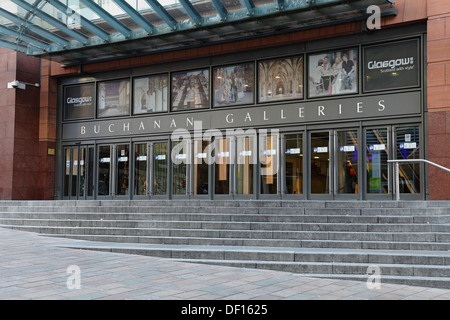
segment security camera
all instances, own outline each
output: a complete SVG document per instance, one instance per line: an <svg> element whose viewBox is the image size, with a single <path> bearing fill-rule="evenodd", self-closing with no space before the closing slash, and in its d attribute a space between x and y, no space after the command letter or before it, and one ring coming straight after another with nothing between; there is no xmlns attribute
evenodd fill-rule
<svg viewBox="0 0 450 320"><path fill-rule="evenodd" d="M21 82L17 80L15 80L13 81L8 83L7 89L8 88L16 89L18 88L24 90L26 89L26 83Z"/></svg>
<svg viewBox="0 0 450 320"><path fill-rule="evenodd" d="M18 88L20 84L19 81L15 80L13 81L10 83L9 83L12 88Z"/></svg>

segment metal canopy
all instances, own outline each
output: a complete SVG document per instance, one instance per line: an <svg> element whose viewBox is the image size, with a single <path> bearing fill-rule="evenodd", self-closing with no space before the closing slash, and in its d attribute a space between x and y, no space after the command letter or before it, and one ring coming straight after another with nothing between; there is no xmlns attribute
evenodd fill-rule
<svg viewBox="0 0 450 320"><path fill-rule="evenodd" d="M52 59L67 65L71 65L174 49L197 46L265 35L275 34L353 21L361 21L368 17L367 8L372 5L377 5L381 10L381 15L396 15L397 11L390 1L384 0L146 0L0 0L0 46L35 56L50 55Z"/></svg>

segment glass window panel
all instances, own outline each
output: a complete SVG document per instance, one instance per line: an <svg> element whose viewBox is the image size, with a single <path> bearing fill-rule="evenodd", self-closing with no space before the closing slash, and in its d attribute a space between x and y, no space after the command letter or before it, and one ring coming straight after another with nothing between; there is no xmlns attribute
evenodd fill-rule
<svg viewBox="0 0 450 320"><path fill-rule="evenodd" d="M259 84L259 102L265 102L281 100L298 99L303 98L303 56L260 62L259 67L258 86Z"/></svg>
<svg viewBox="0 0 450 320"><path fill-rule="evenodd" d="M324 52L312 55L309 56L309 68L308 72L309 86L309 97L318 97L357 93L358 91L358 49L351 49L349 50L343 50Z"/></svg>
<svg viewBox="0 0 450 320"><path fill-rule="evenodd" d="M124 80L120 80L101 82L98 85L98 95L97 107L98 117L105 117L120 116L129 115L130 111L130 82L129 78Z"/></svg>
<svg viewBox="0 0 450 320"><path fill-rule="evenodd" d="M168 77L165 73L164 75L160 75L134 79L133 89L134 103L134 114L150 113L155 112L165 112L168 108Z"/></svg>
<svg viewBox="0 0 450 320"><path fill-rule="evenodd" d="M221 106L225 106L247 104L253 104L254 100L255 81L254 62L231 66L214 68L214 79L213 83L214 99L214 106L220 107Z"/></svg>
<svg viewBox="0 0 450 320"><path fill-rule="evenodd" d="M171 109L174 111L180 110L204 108L209 108L210 104L209 83L209 69L204 69L193 71L172 73L172 105Z"/></svg>

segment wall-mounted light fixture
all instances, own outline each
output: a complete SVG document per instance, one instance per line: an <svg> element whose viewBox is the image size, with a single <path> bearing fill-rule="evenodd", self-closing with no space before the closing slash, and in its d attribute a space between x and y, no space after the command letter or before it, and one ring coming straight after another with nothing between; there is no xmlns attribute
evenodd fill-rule
<svg viewBox="0 0 450 320"><path fill-rule="evenodd" d="M36 87L40 87L40 84L38 83L32 83L22 82L17 80L13 80L15 81L10 82L7 84L7 88L14 89L20 89L24 90L26 89L26 85L28 85Z"/></svg>

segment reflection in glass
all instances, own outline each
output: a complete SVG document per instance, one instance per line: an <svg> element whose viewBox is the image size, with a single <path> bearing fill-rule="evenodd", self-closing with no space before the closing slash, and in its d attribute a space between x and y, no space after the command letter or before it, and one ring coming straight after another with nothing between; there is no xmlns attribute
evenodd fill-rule
<svg viewBox="0 0 450 320"><path fill-rule="evenodd" d="M78 196L80 197L84 197L85 196L86 186L87 181L86 178L86 148L81 146L80 151L80 159L79 166L80 170L79 177L79 192Z"/></svg>
<svg viewBox="0 0 450 320"><path fill-rule="evenodd" d="M208 158L209 158L207 153L208 149L209 141L205 141L195 140L194 143L194 195L202 195L208 194L209 187L209 171Z"/></svg>
<svg viewBox="0 0 450 320"><path fill-rule="evenodd" d="M78 174L78 148L73 148L72 151L72 168L71 195L72 197L76 197L77 196L77 192Z"/></svg>
<svg viewBox="0 0 450 320"><path fill-rule="evenodd" d="M135 144L135 153L134 158L135 162L134 167L135 174L134 175L134 195L147 195L147 144Z"/></svg>
<svg viewBox="0 0 450 320"><path fill-rule="evenodd" d="M378 194L386 194L389 192L388 187L388 136L387 129L384 128L380 129L368 129L366 132L366 165L367 187L367 193Z"/></svg>
<svg viewBox="0 0 450 320"><path fill-rule="evenodd" d="M310 170L311 174L311 193L316 194L329 194L330 164L329 158L330 156L329 147L329 132L320 132L318 133L311 133L311 166Z"/></svg>
<svg viewBox="0 0 450 320"><path fill-rule="evenodd" d="M128 195L129 189L129 145L117 145L117 172L116 195Z"/></svg>
<svg viewBox="0 0 450 320"><path fill-rule="evenodd" d="M187 191L187 161L189 157L187 147L187 141L173 141L172 158L172 166L173 188L173 195L186 195Z"/></svg>
<svg viewBox="0 0 450 320"><path fill-rule="evenodd" d="M64 184L64 188L63 195L66 197L70 196L69 195L69 191L70 175L71 157L70 153L71 149L65 149L65 165Z"/></svg>
<svg viewBox="0 0 450 320"><path fill-rule="evenodd" d="M277 183L278 179L278 136L272 136L260 135L260 152L261 176L260 174L261 179L260 184L261 182L260 194L278 194L278 187Z"/></svg>
<svg viewBox="0 0 450 320"><path fill-rule="evenodd" d="M159 142L153 144L153 195L167 195L167 180L168 158L168 142Z"/></svg>
<svg viewBox="0 0 450 320"><path fill-rule="evenodd" d="M111 152L110 146L99 146L99 155L98 160L99 158L98 171L98 195L109 195L110 193L109 188L110 190L110 171L111 157L110 150Z"/></svg>
<svg viewBox="0 0 450 320"><path fill-rule="evenodd" d="M230 194L230 161L231 157L230 146L230 140L225 138L223 139L216 139L214 148L215 150L215 194Z"/></svg>
<svg viewBox="0 0 450 320"><path fill-rule="evenodd" d="M294 135L286 135L285 140L285 192L288 194L303 194L303 154L302 150L303 146L303 134L296 134Z"/></svg>
<svg viewBox="0 0 450 320"><path fill-rule="evenodd" d="M87 171L88 169L87 177L88 175L87 195L88 197L92 197L93 196L94 184L94 169L93 171L94 165L94 147L89 147L88 150L88 160L89 158L88 164Z"/></svg>
<svg viewBox="0 0 450 320"><path fill-rule="evenodd" d="M254 166L255 161L254 138L252 137L238 137L237 140L237 194L244 195L254 194L253 188Z"/></svg>
<svg viewBox="0 0 450 320"><path fill-rule="evenodd" d="M411 126L409 127L401 127L396 129L396 134L397 140L396 144L397 154L397 159L420 159L420 147L419 143L420 141L419 126ZM420 163L400 163L399 166L400 192L412 194L420 193Z"/></svg>
<svg viewBox="0 0 450 320"><path fill-rule="evenodd" d="M358 194L358 130L352 130L350 131L341 131L337 132L338 145L337 150L337 166L338 188L337 192L340 194Z"/></svg>

